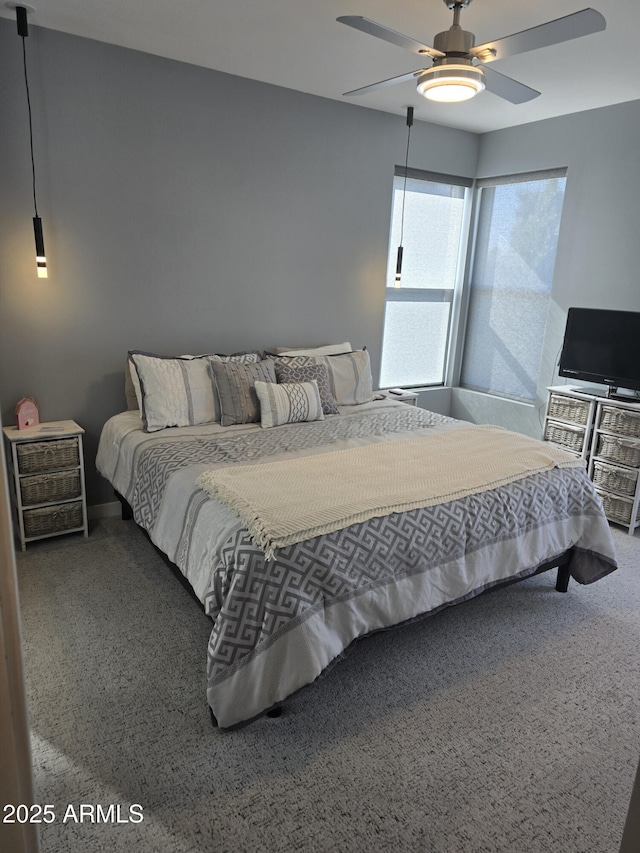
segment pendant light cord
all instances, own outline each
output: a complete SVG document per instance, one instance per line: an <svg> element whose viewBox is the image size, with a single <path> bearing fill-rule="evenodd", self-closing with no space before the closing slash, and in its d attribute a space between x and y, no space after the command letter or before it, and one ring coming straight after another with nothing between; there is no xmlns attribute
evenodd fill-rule
<svg viewBox="0 0 640 853"><path fill-rule="evenodd" d="M27 99L29 126L30 150L31 156L32 178L32 183L34 207L36 217L38 216L36 192L36 179L34 155L33 139L32 116L29 85L27 71L26 52L25 37L23 34L22 39L23 63L25 84Z"/></svg>
<svg viewBox="0 0 640 853"><path fill-rule="evenodd" d="M413 123L413 107L407 107L407 123L408 129L406 151L402 202L401 215L401 229L399 245L403 246L403 238L404 220L405 208L406 190L408 166L409 149L410 145L411 128Z"/></svg>

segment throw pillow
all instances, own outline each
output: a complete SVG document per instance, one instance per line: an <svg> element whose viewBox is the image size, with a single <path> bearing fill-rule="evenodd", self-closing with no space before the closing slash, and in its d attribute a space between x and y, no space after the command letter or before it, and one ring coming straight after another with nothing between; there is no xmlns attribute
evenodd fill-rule
<svg viewBox="0 0 640 853"><path fill-rule="evenodd" d="M128 354L132 367L131 376L137 375L140 391L140 409L145 431L151 432L170 427L191 426L215 421L217 417L213 384L209 370L209 357L185 358L169 358L133 351Z"/></svg>
<svg viewBox="0 0 640 853"><path fill-rule="evenodd" d="M260 403L260 422L263 429L285 424L320 420L324 419L324 415L317 382L313 380L309 382L278 384L268 382L256 381L254 387Z"/></svg>
<svg viewBox="0 0 640 853"><path fill-rule="evenodd" d="M275 352L279 355L288 355L292 356L303 355L332 355L345 353L353 351L350 342L345 342L340 344L319 346L320 347L306 348L276 347Z"/></svg>
<svg viewBox="0 0 640 853"><path fill-rule="evenodd" d="M275 359L275 371L278 382L283 384L316 381L318 388L324 414L338 414L339 410L331 391L329 375L326 365L313 363L302 365L288 364L282 363L281 359Z"/></svg>
<svg viewBox="0 0 640 853"><path fill-rule="evenodd" d="M367 402L373 399L373 384L368 350L358 350L348 353L329 356L278 356L277 363L294 366L299 368L311 364L324 364L327 368L329 376L331 392L337 405L352 405Z"/></svg>
<svg viewBox="0 0 640 853"><path fill-rule="evenodd" d="M220 421L223 426L256 422L260 421L260 409L254 386L256 380L276 384L276 378L273 360L266 359L255 363L245 363L233 361L226 362L210 360L211 369L214 377L220 411Z"/></svg>

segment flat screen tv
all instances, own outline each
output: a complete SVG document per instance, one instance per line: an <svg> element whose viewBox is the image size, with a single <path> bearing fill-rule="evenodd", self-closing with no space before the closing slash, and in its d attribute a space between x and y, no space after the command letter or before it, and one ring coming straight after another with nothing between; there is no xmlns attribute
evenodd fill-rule
<svg viewBox="0 0 640 853"><path fill-rule="evenodd" d="M640 391L640 312L579 308L569 308L563 345L559 363L559 375L578 380L609 386L609 394L619 388Z"/></svg>

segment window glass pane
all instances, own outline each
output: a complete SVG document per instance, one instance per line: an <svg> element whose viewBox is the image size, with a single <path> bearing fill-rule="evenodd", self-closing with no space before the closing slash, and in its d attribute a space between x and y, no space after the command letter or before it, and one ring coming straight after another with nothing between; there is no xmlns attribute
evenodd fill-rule
<svg viewBox="0 0 640 853"><path fill-rule="evenodd" d="M386 309L380 383L381 387L391 387L405 385L442 384L444 379L444 355L446 351L451 305L447 302L387 301Z"/></svg>
<svg viewBox="0 0 640 853"><path fill-rule="evenodd" d="M395 176L394 181L387 279L387 293L380 381L380 387L443 384L453 295L457 279L465 200L464 187L407 177L405 196L403 176ZM397 249L401 242L404 250L401 280L398 287L395 281ZM404 224L402 213L404 195Z"/></svg>
<svg viewBox="0 0 640 853"><path fill-rule="evenodd" d="M401 286L414 288L423 287L453 287L456 275L464 201L464 192L463 188L412 179L407 179L407 188L404 206L404 226L402 226L402 213L404 178L396 176L394 180L392 217L387 275L387 287L394 286L397 252L397 247L402 243L404 249Z"/></svg>
<svg viewBox="0 0 640 853"><path fill-rule="evenodd" d="M470 280L470 300L461 377L463 386L529 401L535 400L538 378L566 178L546 179L482 188L481 195L474 262Z"/></svg>

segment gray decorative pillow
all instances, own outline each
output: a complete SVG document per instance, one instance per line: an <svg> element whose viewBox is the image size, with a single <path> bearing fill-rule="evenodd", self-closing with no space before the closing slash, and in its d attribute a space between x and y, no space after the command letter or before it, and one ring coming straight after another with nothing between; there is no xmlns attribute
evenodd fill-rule
<svg viewBox="0 0 640 853"><path fill-rule="evenodd" d="M254 387L260 403L260 420L262 428L268 428L285 424L320 420L324 418L317 382L313 380L309 382L279 384L257 380Z"/></svg>
<svg viewBox="0 0 640 853"><path fill-rule="evenodd" d="M260 408L254 385L256 380L276 383L276 378L273 360L267 359L254 363L245 363L233 361L224 362L211 359L210 364L215 382L222 426L256 422L260 421Z"/></svg>
<svg viewBox="0 0 640 853"><path fill-rule="evenodd" d="M278 356L278 363L286 364L300 367L310 364L324 364L328 370L331 391L337 405L352 405L367 402L373 399L373 386L369 355L368 350L357 350L349 353L325 356Z"/></svg>
<svg viewBox="0 0 640 853"><path fill-rule="evenodd" d="M338 414L339 410L331 390L328 370L325 364L310 363L305 365L297 365L293 363L282 363L283 359L277 358L275 362L275 370L278 382L284 384L316 381L322 404L322 410L324 414Z"/></svg>
<svg viewBox="0 0 640 853"><path fill-rule="evenodd" d="M240 352L229 355L219 354L214 354L210 356L211 360L226 362L255 363L262 359L262 354L258 351L249 351L245 352Z"/></svg>

